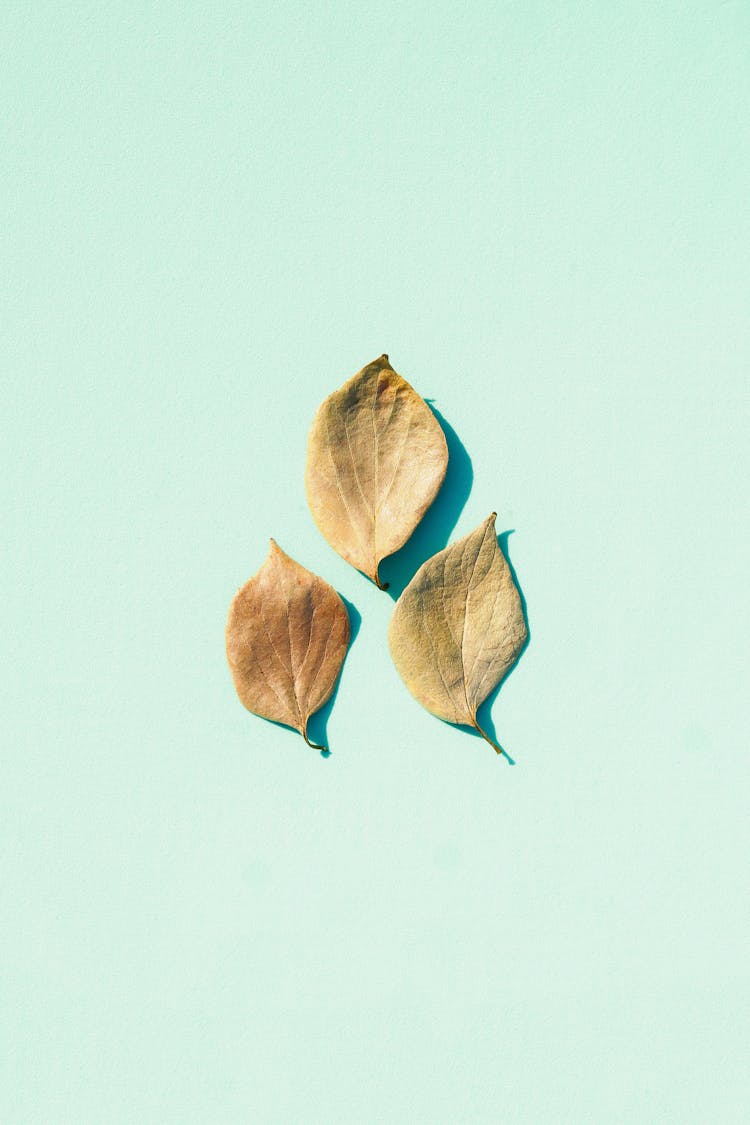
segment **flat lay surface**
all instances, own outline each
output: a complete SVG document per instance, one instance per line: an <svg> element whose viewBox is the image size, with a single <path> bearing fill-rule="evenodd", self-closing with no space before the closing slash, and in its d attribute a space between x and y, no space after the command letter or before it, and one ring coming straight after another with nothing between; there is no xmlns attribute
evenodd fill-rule
<svg viewBox="0 0 750 1125"><path fill-rule="evenodd" d="M2 5L3 211L3 708L0 1119L15 1125L462 1125L743 1122L748 1008L747 502L749 8L741 4L405 4ZM427 401L445 431L450 461L443 489L405 548L380 566L385 593L343 561L315 526L305 496L306 435L322 399L382 353ZM473 733L438 720L412 698L389 657L388 628L395 598L425 558L479 526L491 513L528 611L529 645L481 717L515 765ZM250 715L237 700L223 647L232 597L265 562L270 540L346 599L353 637L335 697L308 725L326 758L293 732Z"/></svg>

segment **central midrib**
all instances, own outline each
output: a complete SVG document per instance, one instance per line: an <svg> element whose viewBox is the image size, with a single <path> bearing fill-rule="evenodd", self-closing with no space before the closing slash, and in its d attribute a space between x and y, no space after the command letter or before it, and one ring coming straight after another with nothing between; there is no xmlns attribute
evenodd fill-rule
<svg viewBox="0 0 750 1125"><path fill-rule="evenodd" d="M374 483L373 510L373 572L377 574L378 563L377 536L378 492L378 476L379 442L376 420L376 413L379 389L380 371L378 371L375 384L375 391L372 404L372 421L374 441L374 453L373 476Z"/></svg>

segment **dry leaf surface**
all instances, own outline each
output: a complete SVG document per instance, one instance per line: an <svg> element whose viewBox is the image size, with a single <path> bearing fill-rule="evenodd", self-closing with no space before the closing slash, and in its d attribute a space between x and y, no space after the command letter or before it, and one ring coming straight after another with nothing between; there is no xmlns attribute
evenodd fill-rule
<svg viewBox="0 0 750 1125"><path fill-rule="evenodd" d="M403 546L434 499L444 479L449 458L443 430L425 402L391 366L385 354L362 369L320 405L309 434L306 473L307 500L316 523L328 542L345 560L381 586L377 570L382 560Z"/></svg>
<svg viewBox="0 0 750 1125"><path fill-rule="evenodd" d="M346 607L337 593L329 584L294 561L271 538L269 553L262 567L237 593L231 604L226 630L226 652L237 693L244 706L253 713L297 729L311 747L322 749L307 738L308 718L325 704L332 694L346 654L350 636L350 624Z"/></svg>
<svg viewBox="0 0 750 1125"><path fill-rule="evenodd" d="M527 632L520 596L507 562L496 540L494 513L474 531L424 562L397 602L389 627L389 644L394 663L410 691L423 706L445 721L474 726L499 754L504 751L477 724L477 709L514 664L526 640Z"/></svg>

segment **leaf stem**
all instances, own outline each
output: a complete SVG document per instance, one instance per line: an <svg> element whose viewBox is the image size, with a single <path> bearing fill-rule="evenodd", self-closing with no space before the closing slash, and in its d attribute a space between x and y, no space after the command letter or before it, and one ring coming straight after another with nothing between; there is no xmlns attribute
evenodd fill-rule
<svg viewBox="0 0 750 1125"><path fill-rule="evenodd" d="M473 721L473 725L480 735L491 745L498 755L505 757L510 764L514 764L513 761L504 749L479 725L478 721L474 717Z"/></svg>
<svg viewBox="0 0 750 1125"><path fill-rule="evenodd" d="M387 582L383 584L381 583L378 572L379 568L379 564L376 564L374 578L375 583L380 590L385 591L389 588L389 583Z"/></svg>
<svg viewBox="0 0 750 1125"><path fill-rule="evenodd" d="M305 742L310 747L317 750L328 753L328 748L324 745L316 744L310 740L307 734L307 730L305 725L301 732Z"/></svg>

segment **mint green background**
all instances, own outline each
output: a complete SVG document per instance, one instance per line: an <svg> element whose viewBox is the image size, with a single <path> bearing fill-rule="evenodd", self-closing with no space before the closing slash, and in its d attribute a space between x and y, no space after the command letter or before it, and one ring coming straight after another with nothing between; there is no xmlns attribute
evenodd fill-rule
<svg viewBox="0 0 750 1125"><path fill-rule="evenodd" d="M743 3L228 4L4 4L1 11L4 440L3 739L2 1119L10 1125L444 1123L731 1123L746 1120L744 1073L748 1027L747 439L750 9ZM491 709L498 735L518 763L510 768L478 739L440 723L410 699L385 648L391 601L335 556L312 523L302 491L306 432L318 401L382 350L453 426L473 462L474 483L453 535L465 534L494 508L528 602L532 643ZM269 535L348 597L363 618L327 722L330 759L240 708L224 662L223 629L229 599L264 559Z"/></svg>

